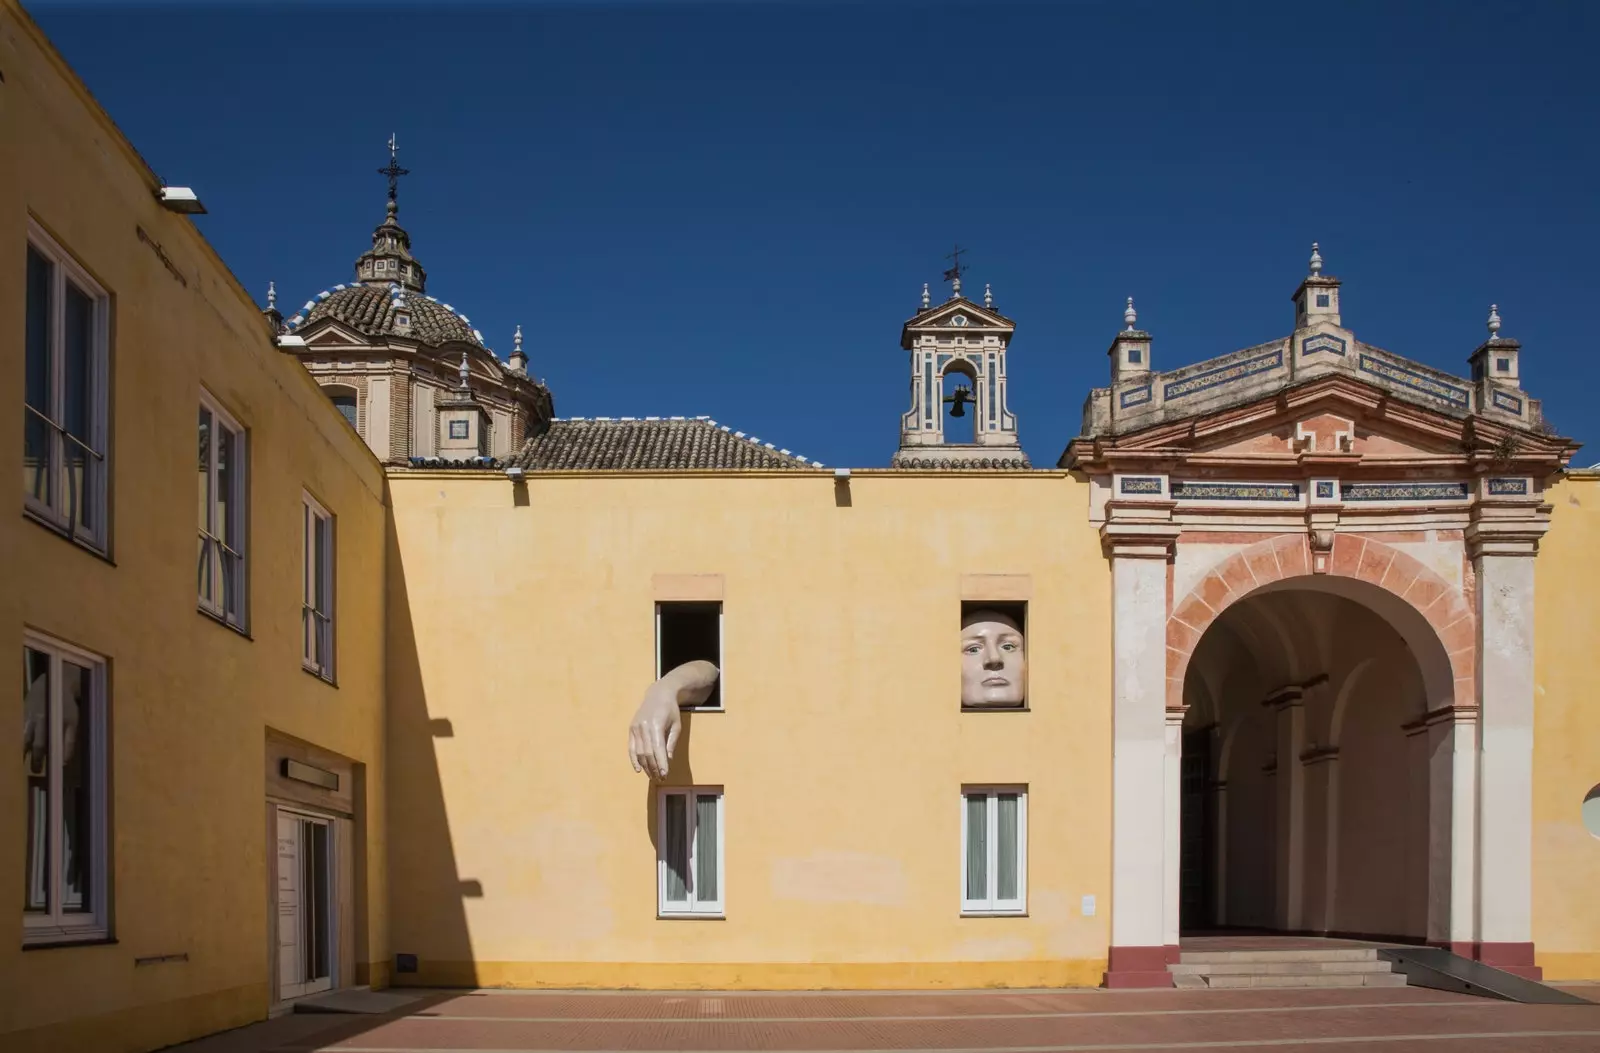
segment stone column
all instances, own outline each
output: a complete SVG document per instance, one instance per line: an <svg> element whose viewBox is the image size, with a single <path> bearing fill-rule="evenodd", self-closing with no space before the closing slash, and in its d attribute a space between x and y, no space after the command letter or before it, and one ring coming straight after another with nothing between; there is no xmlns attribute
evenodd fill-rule
<svg viewBox="0 0 1600 1053"><path fill-rule="evenodd" d="M1164 943L1169 963L1178 962L1181 903L1181 857L1182 731L1184 711L1180 709L1166 709L1165 714L1164 804Z"/></svg>
<svg viewBox="0 0 1600 1053"><path fill-rule="evenodd" d="M1176 778L1168 789L1166 708L1167 700L1166 624L1168 613L1168 563L1177 532L1170 522L1170 503L1120 510L1114 501L1101 535L1111 558L1113 587L1113 731L1111 943L1105 980L1108 987L1171 987L1167 946L1168 816L1177 810L1168 807L1166 796L1177 793ZM1172 869L1176 897L1176 865Z"/></svg>
<svg viewBox="0 0 1600 1053"><path fill-rule="evenodd" d="M1478 817L1477 942L1480 961L1537 980L1531 924L1532 854L1534 563L1535 544L1483 529L1487 524L1475 522L1468 533L1477 585L1477 691L1480 714Z"/></svg>
<svg viewBox="0 0 1600 1053"><path fill-rule="evenodd" d="M1215 813L1213 875L1214 921L1219 928L1227 925L1227 866L1229 830L1228 825L1228 785L1226 781L1218 781L1215 785Z"/></svg>
<svg viewBox="0 0 1600 1053"><path fill-rule="evenodd" d="M1450 833L1448 939L1451 951L1472 958L1476 936L1476 909L1478 834L1477 824L1478 742L1478 711L1457 705L1454 710L1449 732L1448 750L1436 755L1434 769L1434 793L1441 793L1439 781L1447 777L1449 782Z"/></svg>
<svg viewBox="0 0 1600 1053"><path fill-rule="evenodd" d="M1276 711L1276 749L1277 763L1275 824L1276 880L1277 898L1275 917L1278 928L1292 932L1303 931L1305 824L1304 820L1305 772L1299 761L1305 745L1303 689L1297 686L1284 689L1267 701Z"/></svg>
<svg viewBox="0 0 1600 1053"><path fill-rule="evenodd" d="M1329 932L1337 929L1333 907L1337 882L1338 852L1338 749L1334 747L1312 747L1299 756L1306 781L1305 837L1306 887L1316 891L1315 897L1308 893L1303 905L1305 927L1312 932Z"/></svg>

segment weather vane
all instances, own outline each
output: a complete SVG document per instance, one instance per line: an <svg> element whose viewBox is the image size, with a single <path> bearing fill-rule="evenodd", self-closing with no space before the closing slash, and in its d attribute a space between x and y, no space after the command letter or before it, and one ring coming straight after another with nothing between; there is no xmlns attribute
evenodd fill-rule
<svg viewBox="0 0 1600 1053"><path fill-rule="evenodd" d="M390 161L388 167L378 169L378 174L388 176L388 195L390 203L396 203L397 197L398 177L409 174L409 170L399 167L397 160L397 141L395 133L391 133L388 142L390 153Z"/></svg>
<svg viewBox="0 0 1600 1053"><path fill-rule="evenodd" d="M967 251L956 243L953 252L944 257L953 261L953 267L943 272L943 280L953 282L953 293L959 295L961 291L961 276L964 270L960 260L961 254Z"/></svg>

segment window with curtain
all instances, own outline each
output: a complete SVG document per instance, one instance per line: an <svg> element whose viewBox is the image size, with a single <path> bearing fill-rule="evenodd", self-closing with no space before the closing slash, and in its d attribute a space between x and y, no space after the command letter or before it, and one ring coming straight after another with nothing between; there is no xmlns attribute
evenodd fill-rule
<svg viewBox="0 0 1600 1053"><path fill-rule="evenodd" d="M102 938L108 935L106 843L106 683L104 659L43 636L27 633L24 640L22 753L25 785L23 920L25 944Z"/></svg>
<svg viewBox="0 0 1600 1053"><path fill-rule="evenodd" d="M32 517L99 552L107 546L107 482L109 298L103 290L37 226L30 223L27 250L25 314L25 381L23 475L25 506Z"/></svg>
<svg viewBox="0 0 1600 1053"><path fill-rule="evenodd" d="M661 790L658 820L658 878L659 914L664 915L723 916L723 851L722 790L709 787Z"/></svg>
<svg viewBox="0 0 1600 1053"><path fill-rule="evenodd" d="M303 665L310 672L330 682L334 679L334 517L318 502L307 493L303 498L303 609L302 613Z"/></svg>
<svg viewBox="0 0 1600 1053"><path fill-rule="evenodd" d="M203 391L198 420L199 554L198 559L198 591L200 608L242 631L247 628L246 605L246 435L242 427L217 405L211 397Z"/></svg>
<svg viewBox="0 0 1600 1053"><path fill-rule="evenodd" d="M961 833L963 846L962 913L1019 914L1026 911L1026 790L1022 787L971 787L963 789L962 800Z"/></svg>

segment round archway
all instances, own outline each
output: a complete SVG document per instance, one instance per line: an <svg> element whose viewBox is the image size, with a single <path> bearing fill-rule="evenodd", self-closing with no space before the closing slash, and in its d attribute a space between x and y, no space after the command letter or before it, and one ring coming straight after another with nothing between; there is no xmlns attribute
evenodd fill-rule
<svg viewBox="0 0 1600 1053"><path fill-rule="evenodd" d="M1242 551L1205 577L1176 607L1169 633L1169 702L1184 706L1180 805L1179 923L1188 932L1233 928L1423 940L1448 930L1451 853L1438 848L1449 843L1453 793L1448 766L1431 762L1440 749L1449 750L1458 700L1470 700L1473 622L1460 590L1383 542L1353 537L1322 565L1326 573L1309 574L1309 554L1269 541Z"/></svg>

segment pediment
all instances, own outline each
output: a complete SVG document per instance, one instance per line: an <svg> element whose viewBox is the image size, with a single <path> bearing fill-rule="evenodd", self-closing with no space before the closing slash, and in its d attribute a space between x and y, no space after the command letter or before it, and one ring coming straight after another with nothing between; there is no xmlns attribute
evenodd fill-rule
<svg viewBox="0 0 1600 1053"><path fill-rule="evenodd" d="M933 306L921 312L906 322L906 330L939 329L948 328L955 330L966 328L994 329L1009 332L1015 329L1014 323L1008 318L994 310L973 302L963 297L956 297L942 304Z"/></svg>
<svg viewBox="0 0 1600 1053"><path fill-rule="evenodd" d="M367 346L371 343L368 338L331 320L319 320L320 324L314 323L309 326L302 326L299 332L309 348L316 349L357 346Z"/></svg>
<svg viewBox="0 0 1600 1053"><path fill-rule="evenodd" d="M1382 387L1343 375L1325 377L1242 404L1162 423L1124 435L1076 440L1063 457L1063 464L1120 461L1168 461L1252 469L1288 462L1327 459L1352 465L1382 463L1411 466L1468 465L1492 457L1504 457L1507 448L1515 448L1519 461L1559 463L1570 446L1568 440L1512 428L1481 416L1460 417L1400 399Z"/></svg>

